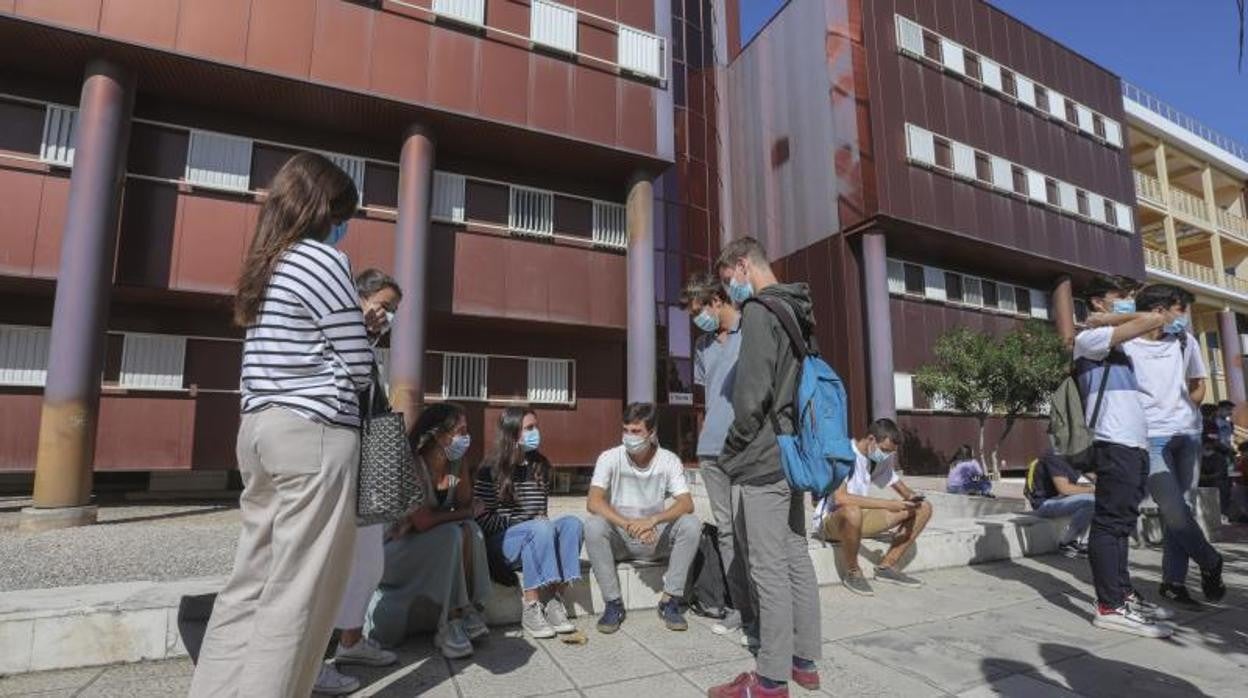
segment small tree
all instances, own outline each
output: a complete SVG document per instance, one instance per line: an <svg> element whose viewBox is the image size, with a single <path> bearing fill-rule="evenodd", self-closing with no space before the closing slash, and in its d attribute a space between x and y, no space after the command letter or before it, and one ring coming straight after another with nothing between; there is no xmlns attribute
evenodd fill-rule
<svg viewBox="0 0 1248 698"><path fill-rule="evenodd" d="M1002 436L992 447L987 470L995 478L999 477L998 456L1000 445L1008 436L1020 415L1039 410L1050 394L1067 374L1069 358L1061 338L1047 325L1038 321L1032 321L1000 338L963 327L956 328L941 336L934 348L934 361L920 368L915 375L915 383L934 403L974 417L978 424L978 455L984 461L986 424L989 416L1000 415L1006 420Z"/></svg>

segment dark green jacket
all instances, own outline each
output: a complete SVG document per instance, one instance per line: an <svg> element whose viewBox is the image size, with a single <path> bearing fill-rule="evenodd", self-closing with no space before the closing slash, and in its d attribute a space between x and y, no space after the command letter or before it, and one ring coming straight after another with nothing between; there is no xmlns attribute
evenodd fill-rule
<svg viewBox="0 0 1248 698"><path fill-rule="evenodd" d="M771 412L778 405L777 418L784 433L793 433L793 400L799 365L794 349L778 318L760 303L748 303L744 305L741 323L741 346L737 361L732 399L735 417L727 436L719 463L734 484L762 485L777 482L784 477ZM764 289L758 294L781 299L792 308L804 333L809 338L814 326L813 309L807 284L775 284Z"/></svg>

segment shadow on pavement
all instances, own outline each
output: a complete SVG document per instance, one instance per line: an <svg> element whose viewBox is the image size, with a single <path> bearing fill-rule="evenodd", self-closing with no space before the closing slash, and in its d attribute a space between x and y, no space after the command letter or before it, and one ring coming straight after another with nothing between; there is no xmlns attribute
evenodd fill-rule
<svg viewBox="0 0 1248 698"><path fill-rule="evenodd" d="M1207 694L1185 679L1134 664L1098 657L1079 648L1055 643L1043 643L1040 649L1049 674L1058 673L1069 690L1084 696L1099 698L1120 696L1132 698L1209 698ZM1041 668L1016 660L990 657L981 660L981 671L985 677L999 676L1003 669L1010 675L1022 674L1036 681L1051 683L1051 679L1037 674ZM1072 657L1070 653L1080 653Z"/></svg>

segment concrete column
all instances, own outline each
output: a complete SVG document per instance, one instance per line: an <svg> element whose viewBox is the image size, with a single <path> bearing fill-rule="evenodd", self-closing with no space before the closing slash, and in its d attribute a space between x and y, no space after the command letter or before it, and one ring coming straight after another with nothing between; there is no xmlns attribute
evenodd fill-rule
<svg viewBox="0 0 1248 698"><path fill-rule="evenodd" d="M891 329L890 297L888 288L886 240L883 232L868 232L862 236L863 277L868 339L867 343L871 402L871 420L896 417L894 381L893 344Z"/></svg>
<svg viewBox="0 0 1248 698"><path fill-rule="evenodd" d="M1154 161L1162 199L1168 212L1170 205L1170 190L1168 174L1168 164L1164 142L1159 140L1154 148ZM1167 212L1163 219L1167 257L1170 271L1177 273L1179 257L1175 224L1172 216Z"/></svg>
<svg viewBox="0 0 1248 698"><path fill-rule="evenodd" d="M408 431L414 427L424 397L423 371L426 351L427 295L427 272L431 230L430 214L435 147L430 132L420 125L414 125L407 132L401 150L396 230L394 278L402 288L403 296L391 333L390 374L390 391L392 404L396 410L403 413Z"/></svg>
<svg viewBox="0 0 1248 698"><path fill-rule="evenodd" d="M627 262L628 294L627 337L627 401L632 402L651 402L655 401L657 380L656 305L658 300L655 294L653 188L649 175L637 172L631 181L627 195L626 220L628 233Z"/></svg>
<svg viewBox="0 0 1248 698"><path fill-rule="evenodd" d="M41 417L32 508L25 511L20 526L32 530L94 523L97 513L90 503L93 483L93 463L105 337L117 240L118 222L134 98L134 75L123 67L104 60L91 60L86 69L77 118L75 156L65 217L52 324L48 369Z"/></svg>
<svg viewBox="0 0 1248 698"><path fill-rule="evenodd" d="M1051 314L1056 326L1057 333L1068 348L1073 346L1075 335L1075 312L1071 276L1062 274L1057 280L1053 288L1051 296Z"/></svg>
<svg viewBox="0 0 1248 698"><path fill-rule="evenodd" d="M1228 399L1237 404L1244 402L1246 398L1245 383L1242 359L1242 351L1235 313L1228 309L1224 309L1218 313L1220 344L1222 348L1224 368Z"/></svg>
<svg viewBox="0 0 1248 698"><path fill-rule="evenodd" d="M1211 167L1206 163L1203 167L1201 174L1203 197L1206 209L1206 214L1210 222L1210 228L1214 231L1211 240L1211 252L1212 260L1218 285L1226 287L1230 287L1225 269L1225 265L1221 243L1221 235L1218 229L1218 210L1213 182Z"/></svg>

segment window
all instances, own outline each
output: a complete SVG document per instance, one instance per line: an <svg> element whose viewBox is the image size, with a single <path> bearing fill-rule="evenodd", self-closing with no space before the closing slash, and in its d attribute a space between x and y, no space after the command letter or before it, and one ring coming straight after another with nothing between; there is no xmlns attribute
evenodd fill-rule
<svg viewBox="0 0 1248 698"><path fill-rule="evenodd" d="M924 266L925 288L925 297L930 300L943 301L947 300L945 284L945 276L941 269L932 267Z"/></svg>
<svg viewBox="0 0 1248 698"><path fill-rule="evenodd" d="M1042 87L1036 85L1029 79L1021 75L1015 75L1015 83L1018 100L1023 103L1034 107L1037 103L1037 100L1043 97L1044 91Z"/></svg>
<svg viewBox="0 0 1248 698"><path fill-rule="evenodd" d="M1057 181L1053 179L1045 177L1044 182L1046 202L1057 207L1060 203Z"/></svg>
<svg viewBox="0 0 1248 698"><path fill-rule="evenodd" d="M921 26L908 18L896 15L897 39L899 48L921 56L924 52L924 38Z"/></svg>
<svg viewBox="0 0 1248 698"><path fill-rule="evenodd" d="M1015 287L1007 284L1001 284L997 286L998 304L998 309L1008 313L1013 313L1017 311L1015 300Z"/></svg>
<svg viewBox="0 0 1248 698"><path fill-rule="evenodd" d="M45 385L51 334L50 328L6 325L0 325L0 384L7 385L41 386Z"/></svg>
<svg viewBox="0 0 1248 698"><path fill-rule="evenodd" d="M1077 201L1077 191L1074 186L1066 182L1058 182L1059 206L1064 210L1071 212L1077 212L1078 208Z"/></svg>
<svg viewBox="0 0 1248 698"><path fill-rule="evenodd" d="M897 260L889 259L887 262L888 284L890 293L897 294L902 294L906 292L905 271L903 263Z"/></svg>
<svg viewBox="0 0 1248 698"><path fill-rule="evenodd" d="M183 178L189 183L205 187L240 192L250 191L250 179L252 143L249 139L204 131L192 130L189 137L187 159Z"/></svg>
<svg viewBox="0 0 1248 698"><path fill-rule="evenodd" d="M1080 126L1079 110L1074 102L1067 100L1065 104L1065 120L1069 123L1076 126Z"/></svg>
<svg viewBox="0 0 1248 698"><path fill-rule="evenodd" d="M1049 97L1049 112L1052 117L1060 120L1064 120L1066 116L1065 98L1060 93L1051 90Z"/></svg>
<svg viewBox="0 0 1248 698"><path fill-rule="evenodd" d="M1075 299L1073 303L1075 314L1075 320L1077 324L1082 324L1086 321L1089 314L1089 310L1086 301L1079 299Z"/></svg>
<svg viewBox="0 0 1248 698"><path fill-rule="evenodd" d="M1027 190L1028 196L1031 200L1046 203L1048 199L1046 183L1044 174L1031 170L1026 170L1027 184Z"/></svg>
<svg viewBox="0 0 1248 698"><path fill-rule="evenodd" d="M323 155L346 173L352 180L356 188L358 197L357 204L361 204L364 190L365 161L358 157L328 152L324 152Z"/></svg>
<svg viewBox="0 0 1248 698"><path fill-rule="evenodd" d="M1016 97L1017 91L1014 72L1001 68L1001 75L1002 91L1006 94L1012 97Z"/></svg>
<svg viewBox="0 0 1248 698"><path fill-rule="evenodd" d="M1048 295L1041 291L1034 289L1029 289L1030 298L1028 302L1028 306L1030 310L1030 315L1035 318L1046 320L1050 319L1049 310L1049 300Z"/></svg>
<svg viewBox="0 0 1248 698"><path fill-rule="evenodd" d="M532 403L567 404L572 403L571 378L573 364L572 360L529 358L528 366L527 400Z"/></svg>
<svg viewBox="0 0 1248 698"><path fill-rule="evenodd" d="M154 390L179 390L183 388L183 379L186 341L184 337L126 333L124 339L119 384L123 387Z"/></svg>
<svg viewBox="0 0 1248 698"><path fill-rule="evenodd" d="M485 22L485 0L433 0L432 9L435 14L464 23L479 26L483 26Z"/></svg>
<svg viewBox="0 0 1248 698"><path fill-rule="evenodd" d="M949 169L953 169L953 159L950 140L938 137L934 139L934 146L935 164L939 167Z"/></svg>
<svg viewBox="0 0 1248 698"><path fill-rule="evenodd" d="M509 229L519 233L537 236L548 237L553 234L553 193L548 191L517 186L510 186Z"/></svg>
<svg viewBox="0 0 1248 698"><path fill-rule="evenodd" d="M910 264L904 264L904 287L905 293L915 295L924 296L926 287L923 267L918 265Z"/></svg>
<svg viewBox="0 0 1248 698"><path fill-rule="evenodd" d="M942 54L940 42L940 38L934 34L925 31L923 34L923 54L929 59L938 62L942 62Z"/></svg>
<svg viewBox="0 0 1248 698"><path fill-rule="evenodd" d="M982 81L982 73L980 59L978 54L968 51L964 55L965 69L965 74L969 77L977 81Z"/></svg>
<svg viewBox="0 0 1248 698"><path fill-rule="evenodd" d="M1106 141L1115 146L1122 147L1122 142L1120 125L1116 122L1111 120L1104 120L1105 137Z"/></svg>
<svg viewBox="0 0 1248 698"><path fill-rule="evenodd" d="M1106 213L1106 200L1099 195L1089 192L1088 195L1090 214L1093 219L1099 222L1103 223L1107 222Z"/></svg>
<svg viewBox="0 0 1248 698"><path fill-rule="evenodd" d="M993 186L999 189L1010 191L1016 190L1016 181L1011 164L1003 158L994 155L990 157L992 169L992 182Z"/></svg>
<svg viewBox="0 0 1248 698"><path fill-rule="evenodd" d="M1113 203L1108 200L1103 200L1105 221L1109 224L1114 226L1118 225L1117 211Z"/></svg>
<svg viewBox="0 0 1248 698"><path fill-rule="evenodd" d="M546 0L531 0L531 37L534 43L566 53L577 53L577 12L572 8Z"/></svg>
<svg viewBox="0 0 1248 698"><path fill-rule="evenodd" d="M1131 209L1127 205L1113 201L1114 212L1115 210L1114 223L1119 229L1127 232L1131 232L1133 228L1132 223Z"/></svg>
<svg viewBox="0 0 1248 698"><path fill-rule="evenodd" d="M658 36L622 25L618 29L618 62L621 69L640 75L661 80L664 76L663 67L662 45Z"/></svg>
<svg viewBox="0 0 1248 698"><path fill-rule="evenodd" d="M997 283L985 280L981 282L982 290L982 303L985 308L997 308L999 303Z"/></svg>
<svg viewBox="0 0 1248 698"><path fill-rule="evenodd" d="M1089 216L1090 214L1088 195L1086 191L1080 189L1076 191L1077 210L1080 215Z"/></svg>
<svg viewBox="0 0 1248 698"><path fill-rule="evenodd" d="M965 73L964 51L961 46L945 38L941 38L940 42L941 46L941 59L944 67L954 72L961 74Z"/></svg>
<svg viewBox="0 0 1248 698"><path fill-rule="evenodd" d="M955 174L969 179L973 179L977 176L976 153L971 147L961 143L952 142L953 168Z"/></svg>
<svg viewBox="0 0 1248 698"><path fill-rule="evenodd" d="M74 156L77 109L58 105L47 105L40 149L40 159L46 163L72 168Z"/></svg>
<svg viewBox="0 0 1248 698"><path fill-rule="evenodd" d="M899 373L894 373L895 408L899 410L910 410L914 409L914 392L912 375L908 373Z"/></svg>
<svg viewBox="0 0 1248 698"><path fill-rule="evenodd" d="M962 276L956 273L950 272L945 272L945 287L946 299L951 302L962 302L963 298L962 281Z"/></svg>
<svg viewBox="0 0 1248 698"><path fill-rule="evenodd" d="M435 171L433 183L433 197L431 209L431 219L457 223L463 223L465 219L465 202L466 180L464 175Z"/></svg>
<svg viewBox="0 0 1248 698"><path fill-rule="evenodd" d="M1099 114L1092 114L1093 127L1093 131L1095 135L1102 138L1106 138L1106 123L1104 118Z"/></svg>
<svg viewBox="0 0 1248 698"><path fill-rule="evenodd" d="M1033 84L1033 88L1034 96L1031 105L1042 111L1047 111L1049 98L1048 91L1042 86Z"/></svg>
<svg viewBox="0 0 1248 698"><path fill-rule="evenodd" d="M1014 291L1015 297L1015 306L1018 313L1024 315L1032 315L1032 301L1031 290L1019 287L1015 287Z"/></svg>
<svg viewBox="0 0 1248 698"><path fill-rule="evenodd" d="M445 399L478 400L486 400L488 395L488 357L484 355L445 353L443 359L442 394Z"/></svg>
<svg viewBox="0 0 1248 698"><path fill-rule="evenodd" d="M1022 168L1016 165L1011 166L1012 178L1012 192L1025 196L1028 192L1027 172Z"/></svg>
<svg viewBox="0 0 1248 698"><path fill-rule="evenodd" d="M907 138L907 153L910 158L918 162L931 165L936 163L934 138L931 132L908 123L906 130Z"/></svg>
<svg viewBox="0 0 1248 698"><path fill-rule="evenodd" d="M979 61L983 84L998 91L1004 91L1002 70L999 64L987 58L981 58Z"/></svg>
<svg viewBox="0 0 1248 698"><path fill-rule="evenodd" d="M978 307L983 305L983 294L982 290L983 282L975 277L963 276L963 300L966 304Z"/></svg>
<svg viewBox="0 0 1248 698"><path fill-rule="evenodd" d="M623 249L627 247L626 206L599 201L595 201L593 205L593 217L592 240L596 244Z"/></svg>
<svg viewBox="0 0 1248 698"><path fill-rule="evenodd" d="M975 173L976 179L989 184L993 181L991 163L990 157L985 153L975 152Z"/></svg>

